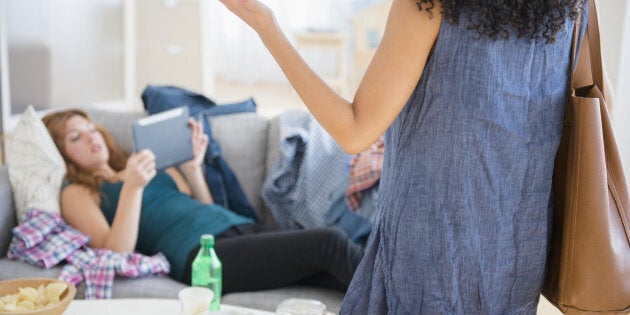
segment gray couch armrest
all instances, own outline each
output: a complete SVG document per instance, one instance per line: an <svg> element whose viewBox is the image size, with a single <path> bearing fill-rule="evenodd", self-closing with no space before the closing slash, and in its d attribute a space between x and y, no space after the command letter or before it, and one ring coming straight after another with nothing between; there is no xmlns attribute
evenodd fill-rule
<svg viewBox="0 0 630 315"><path fill-rule="evenodd" d="M12 191L9 180L8 169L6 165L2 165L0 168L0 257L6 257L9 245L12 238L12 229L17 225L17 221L12 194Z"/></svg>

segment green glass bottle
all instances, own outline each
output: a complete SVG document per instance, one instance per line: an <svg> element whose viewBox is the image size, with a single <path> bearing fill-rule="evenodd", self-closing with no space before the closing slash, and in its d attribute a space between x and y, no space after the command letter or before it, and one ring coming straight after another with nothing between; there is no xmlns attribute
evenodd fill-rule
<svg viewBox="0 0 630 315"><path fill-rule="evenodd" d="M200 240L201 246L197 255L192 264L192 286L208 287L215 294L209 310L212 311L220 310L220 304L222 288L222 264L214 250L214 236L209 234L202 235Z"/></svg>

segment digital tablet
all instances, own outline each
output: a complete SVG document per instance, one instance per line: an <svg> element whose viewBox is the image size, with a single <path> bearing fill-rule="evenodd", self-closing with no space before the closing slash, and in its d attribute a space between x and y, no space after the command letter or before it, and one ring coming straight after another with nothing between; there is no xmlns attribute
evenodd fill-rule
<svg viewBox="0 0 630 315"><path fill-rule="evenodd" d="M191 138L191 130L188 123L189 115L188 108L184 106L148 116L135 121L132 125L134 148L135 152L145 149L150 149L154 154L156 158L156 169L160 170L190 160L194 157L193 152Z"/></svg>

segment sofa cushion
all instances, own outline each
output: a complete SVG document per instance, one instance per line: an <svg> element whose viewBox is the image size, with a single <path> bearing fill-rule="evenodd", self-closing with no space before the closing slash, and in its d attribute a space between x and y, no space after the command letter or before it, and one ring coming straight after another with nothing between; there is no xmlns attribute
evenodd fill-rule
<svg viewBox="0 0 630 315"><path fill-rule="evenodd" d="M116 277L112 289L112 298L159 298L176 299L180 290L188 286L164 276L151 276L149 277L135 278L133 279ZM0 280L11 278L34 277L40 277L57 278L61 272L63 266L59 266L49 269L43 269L18 261L2 258L0 261ZM78 285L76 298L81 299L85 298L85 283L82 282Z"/></svg>
<svg viewBox="0 0 630 315"><path fill-rule="evenodd" d="M7 153L7 165L9 165L9 177L13 193L18 221L26 214L27 210L32 208L55 213L60 213L60 206L59 201L61 186L66 170L65 164L63 159L41 119L36 114L32 106L29 106L25 112L21 115L20 119L11 136L11 141Z"/></svg>
<svg viewBox="0 0 630 315"><path fill-rule="evenodd" d="M338 313L340 305L344 295L340 292L322 288L301 286L291 286L283 288L250 292L238 292L226 294L222 298L222 303L247 307L270 311L274 311L277 305L285 299L292 298L315 299L325 303L329 312ZM112 290L112 298L154 298L177 299L179 290L188 286L166 277L148 277L131 279L116 277ZM60 266L45 270L19 261L10 260L6 258L0 258L0 280L28 277L40 277L57 278L63 268ZM76 299L85 299L85 285L83 281L77 288Z"/></svg>

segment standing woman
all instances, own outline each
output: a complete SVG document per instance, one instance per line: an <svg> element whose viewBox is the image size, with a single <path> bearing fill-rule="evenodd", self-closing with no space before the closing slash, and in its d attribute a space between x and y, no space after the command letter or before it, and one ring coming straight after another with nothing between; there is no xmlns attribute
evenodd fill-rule
<svg viewBox="0 0 630 315"><path fill-rule="evenodd" d="M544 275L551 216L551 183L554 158L560 138L568 89L570 51L574 23L582 7L582 0L515 0L499 1L477 0L393 0L385 33L352 102L339 97L304 62L280 29L270 9L256 0L220 0L224 5L251 26L259 35L311 112L343 149L350 153L360 152L386 133L385 161L379 190L378 219L363 259L353 279L342 306L343 314L535 314Z"/></svg>

